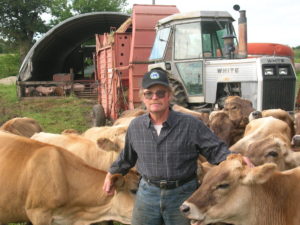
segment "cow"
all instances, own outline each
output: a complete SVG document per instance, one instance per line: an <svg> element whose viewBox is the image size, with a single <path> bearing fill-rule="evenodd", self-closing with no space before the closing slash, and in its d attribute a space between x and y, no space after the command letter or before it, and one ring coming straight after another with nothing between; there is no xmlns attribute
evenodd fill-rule
<svg viewBox="0 0 300 225"><path fill-rule="evenodd" d="M256 167L251 168L246 165L240 155L236 154L232 154L228 158L217 166L210 169L204 178L201 186L181 205L180 209L187 218L191 219L194 224L226 223L244 225L260 225L264 224L273 225L298 225L300 220L300 182L297 181L300 179L300 168L296 168L288 171L280 172L275 164L269 163Z"/></svg>
<svg viewBox="0 0 300 225"><path fill-rule="evenodd" d="M130 191L137 188L137 177L131 173L124 177L120 175L115 176L116 193L112 196L105 193L102 188L106 173L107 172L99 170L88 165L80 158L62 148L44 143L35 140L5 132L0 132L0 190L1 194L0 199L0 206L1 210L0 219L0 223L30 222L34 225L49 225L54 224L61 225L65 224L72 225L86 225L97 222L112 220L127 224L131 223L131 215L134 202L134 196Z"/></svg>
<svg viewBox="0 0 300 225"><path fill-rule="evenodd" d="M107 171L112 163L118 156L118 152L114 151L105 151L100 148L96 143L80 135L74 134L54 134L50 133L40 132L32 136L31 139L61 147L73 153L84 160L87 164L93 167L103 170Z"/></svg>
<svg viewBox="0 0 300 225"><path fill-rule="evenodd" d="M27 137L31 137L34 133L39 132L40 132L43 130L41 126L37 121L32 118L24 117L16 117L5 122L0 128L0 130L2 130L10 132L14 134L23 136Z"/></svg>
<svg viewBox="0 0 300 225"><path fill-rule="evenodd" d="M287 123L281 120L277 119L273 117L264 117L250 121L246 128L244 137L240 140L234 145L230 147L230 151L238 152L249 158L251 162L255 165L261 165L265 163L271 162L276 164L280 170L287 170L296 167L300 165L300 152L294 152L291 145L290 141L291 137L291 133L290 128Z"/></svg>
<svg viewBox="0 0 300 225"><path fill-rule="evenodd" d="M229 146L233 145L235 143L240 139L241 139L244 133L245 128L249 121L248 117L249 117L250 112L254 111L254 109L251 102L238 96L230 96L226 98L224 108L221 110L214 111L210 113L209 118L208 125L213 132Z"/></svg>

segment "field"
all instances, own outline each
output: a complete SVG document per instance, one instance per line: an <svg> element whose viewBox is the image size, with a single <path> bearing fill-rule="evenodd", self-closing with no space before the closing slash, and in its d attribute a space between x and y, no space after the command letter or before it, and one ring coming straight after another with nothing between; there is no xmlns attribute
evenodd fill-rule
<svg viewBox="0 0 300 225"><path fill-rule="evenodd" d="M0 125L11 118L18 117L30 117L36 119L42 126L45 132L59 133L65 129L75 129L80 132L82 132L91 127L91 114L92 105L95 104L95 101L83 99L79 99L73 96L64 98L50 99L51 98L25 100L19 101L16 94L16 85L0 85Z"/></svg>

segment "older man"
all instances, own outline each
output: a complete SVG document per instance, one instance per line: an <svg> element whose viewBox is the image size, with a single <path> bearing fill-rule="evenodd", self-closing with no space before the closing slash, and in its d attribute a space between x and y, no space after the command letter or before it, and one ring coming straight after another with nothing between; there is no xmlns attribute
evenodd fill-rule
<svg viewBox="0 0 300 225"><path fill-rule="evenodd" d="M108 194L114 194L114 189L111 179L112 174L120 173L124 175L133 167L136 165L138 171L142 176L137 194L135 206L132 219L132 225L160 225L164 223L166 225L188 225L189 221L180 213L179 208L182 202L194 192L198 186L198 182L196 177L197 163L198 156L201 154L212 164L217 164L224 160L230 153L225 144L221 141L199 120L192 116L171 110L170 105L172 94L171 88L169 84L167 73L162 70L156 69L146 73L143 78L142 83L142 99L147 109L148 113L138 117L131 122L126 135L125 147L118 158L112 165L106 177L103 188Z"/></svg>

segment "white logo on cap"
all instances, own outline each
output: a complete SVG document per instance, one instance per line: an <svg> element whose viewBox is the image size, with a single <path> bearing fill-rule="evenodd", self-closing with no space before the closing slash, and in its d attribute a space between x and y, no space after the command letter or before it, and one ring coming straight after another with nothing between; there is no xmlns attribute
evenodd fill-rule
<svg viewBox="0 0 300 225"><path fill-rule="evenodd" d="M160 76L159 75L157 72L153 72L150 74L150 78L153 79L159 79Z"/></svg>

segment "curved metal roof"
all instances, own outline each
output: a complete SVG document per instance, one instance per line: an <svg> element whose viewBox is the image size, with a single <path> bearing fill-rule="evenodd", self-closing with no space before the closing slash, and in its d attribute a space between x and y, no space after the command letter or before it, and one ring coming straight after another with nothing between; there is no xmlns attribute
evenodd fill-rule
<svg viewBox="0 0 300 225"><path fill-rule="evenodd" d="M66 61L70 59L70 54L80 47L81 43L93 37L96 33L101 34L105 32L109 32L111 27L115 27L118 28L129 16L128 14L113 12L96 12L94 13L90 13L78 15L70 18L62 22L51 29L40 39L35 43L26 56L21 66L18 77L19 81L31 80L35 81L52 80L52 75L58 73L69 72L69 70L66 71Z"/></svg>

